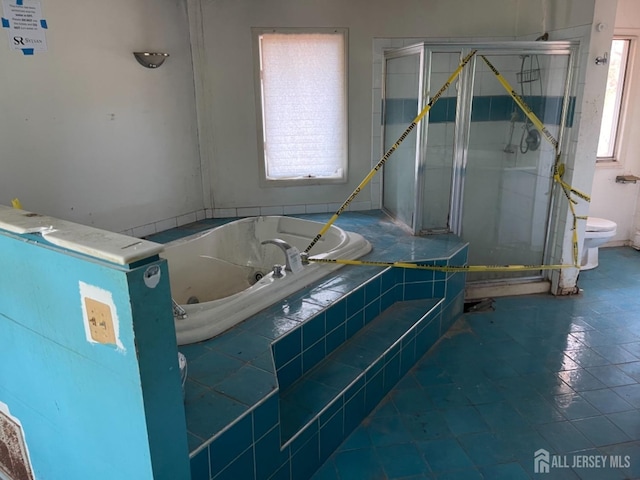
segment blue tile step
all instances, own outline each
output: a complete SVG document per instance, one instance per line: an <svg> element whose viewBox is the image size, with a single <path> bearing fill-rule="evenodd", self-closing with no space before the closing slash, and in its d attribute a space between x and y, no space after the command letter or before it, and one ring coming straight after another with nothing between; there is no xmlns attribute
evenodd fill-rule
<svg viewBox="0 0 640 480"><path fill-rule="evenodd" d="M331 441L335 441L336 434L344 438L367 414L414 364L439 338L443 298L395 302L291 385L280 391L280 413L281 441L283 446L319 434L322 442L322 429L325 424L332 424Z"/></svg>

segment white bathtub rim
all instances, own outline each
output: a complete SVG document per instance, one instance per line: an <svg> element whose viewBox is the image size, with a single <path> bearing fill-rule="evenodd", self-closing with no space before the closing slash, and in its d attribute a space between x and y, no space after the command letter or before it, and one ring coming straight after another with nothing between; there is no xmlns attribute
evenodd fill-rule
<svg viewBox="0 0 640 480"><path fill-rule="evenodd" d="M247 217L239 219L216 226L203 231L199 232L168 242L163 245L164 249L199 239L199 238L214 234L218 230L233 224L246 223L254 222L259 219L268 220L274 218L290 218L302 222L316 224L320 227L324 226L325 223L312 220L303 219L296 217L288 217L284 215L271 215L269 216L265 216ZM352 239L348 235L356 232L349 232L333 224L329 229L335 229L339 231L341 235L341 243L334 248L341 248L346 243L350 243ZM312 250L309 255L312 256L321 257L322 254L315 255ZM319 238L319 242L323 242L323 238Z"/></svg>
<svg viewBox="0 0 640 480"><path fill-rule="evenodd" d="M183 345L200 342L212 338L234 326L271 305L289 296L326 276L331 272L340 268L341 264L312 264L305 266L303 271L296 274L287 271L282 278L274 278L271 272L248 289L218 300L191 305L182 305L187 314L187 318L174 320L178 345ZM349 243L340 254L341 259L356 259L370 252L372 248L371 244L359 233L345 231ZM235 301L249 293L253 301L244 303L240 309ZM210 310L215 307L217 316L221 318L212 323ZM332 251L321 254L315 255L316 258L332 258ZM210 233L208 231L191 237ZM301 286L300 280L305 281Z"/></svg>

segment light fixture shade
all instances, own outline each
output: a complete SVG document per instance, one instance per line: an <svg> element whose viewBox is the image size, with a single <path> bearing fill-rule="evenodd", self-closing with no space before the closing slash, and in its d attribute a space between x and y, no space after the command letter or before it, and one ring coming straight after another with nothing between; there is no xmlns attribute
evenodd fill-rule
<svg viewBox="0 0 640 480"><path fill-rule="evenodd" d="M147 68L156 68L162 65L169 54L165 53L151 52L133 52L136 59L140 64Z"/></svg>

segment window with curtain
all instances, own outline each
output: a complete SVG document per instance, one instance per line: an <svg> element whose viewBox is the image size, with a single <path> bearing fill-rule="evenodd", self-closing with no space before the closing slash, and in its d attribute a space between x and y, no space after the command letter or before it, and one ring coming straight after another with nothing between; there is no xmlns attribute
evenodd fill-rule
<svg viewBox="0 0 640 480"><path fill-rule="evenodd" d="M609 64L608 75L600 134L598 143L597 156L597 161L616 161L620 134L620 127L624 102L628 60L631 40L627 38L614 38L609 57Z"/></svg>
<svg viewBox="0 0 640 480"><path fill-rule="evenodd" d="M258 35L261 121L261 149L265 180L277 182L290 181L294 183L332 183L346 181L347 145L347 85L346 62L346 31L331 30L330 32L263 32Z"/></svg>

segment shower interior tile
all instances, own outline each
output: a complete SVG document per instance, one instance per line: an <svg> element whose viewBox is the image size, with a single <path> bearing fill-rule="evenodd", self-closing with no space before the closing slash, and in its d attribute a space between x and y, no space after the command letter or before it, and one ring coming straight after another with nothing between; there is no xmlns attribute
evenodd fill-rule
<svg viewBox="0 0 640 480"><path fill-rule="evenodd" d="M429 124L440 124L448 121L448 103L446 98L443 98L435 103L429 111Z"/></svg>
<svg viewBox="0 0 640 480"><path fill-rule="evenodd" d="M472 122L484 122L490 120L490 116L491 96L476 96L473 100L471 119Z"/></svg>
<svg viewBox="0 0 640 480"><path fill-rule="evenodd" d="M450 75L453 71L451 68L449 54L441 53L437 53L432 55L431 63L430 68L432 73L445 73Z"/></svg>

